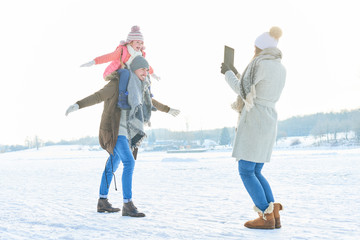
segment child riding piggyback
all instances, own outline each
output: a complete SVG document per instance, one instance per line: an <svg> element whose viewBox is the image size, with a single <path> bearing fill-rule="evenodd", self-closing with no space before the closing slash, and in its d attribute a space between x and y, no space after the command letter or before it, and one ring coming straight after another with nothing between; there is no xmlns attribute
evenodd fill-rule
<svg viewBox="0 0 360 240"><path fill-rule="evenodd" d="M145 57L144 46L144 39L139 26L133 26L130 33L128 35L126 41L121 41L117 47L114 52L110 53L97 57L93 60L80 66L82 67L89 67L89 66L111 62L107 67L104 72L103 77L107 82L119 76L120 77L119 86L119 106L123 109L129 109L130 107L127 103L127 83L129 75L129 71L124 69L129 69L130 64L135 57L139 55ZM160 78L154 74L154 72L151 66L149 66L149 73L152 78L159 80Z"/></svg>
<svg viewBox="0 0 360 240"><path fill-rule="evenodd" d="M139 55L145 57L144 46L144 39L139 26L133 26L130 33L128 35L126 41L121 41L117 47L114 52L110 53L97 57L93 60L80 66L82 67L89 67L96 64L101 64L106 63L111 61L111 62L104 72L103 77L107 81L111 79L110 74L111 74L118 70L129 66L134 58ZM158 81L159 77L155 75L151 66L150 65L149 74Z"/></svg>

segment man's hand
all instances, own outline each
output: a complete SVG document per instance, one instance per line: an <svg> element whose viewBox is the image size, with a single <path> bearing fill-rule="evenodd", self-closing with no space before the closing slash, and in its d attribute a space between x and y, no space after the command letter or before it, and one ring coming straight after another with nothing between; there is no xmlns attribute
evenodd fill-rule
<svg viewBox="0 0 360 240"><path fill-rule="evenodd" d="M74 104L68 107L70 108L67 109L65 114L66 116L70 113L75 111L79 109L79 105L78 104Z"/></svg>
<svg viewBox="0 0 360 240"><path fill-rule="evenodd" d="M180 113L180 110L175 109L171 108L170 109L168 113L175 117Z"/></svg>

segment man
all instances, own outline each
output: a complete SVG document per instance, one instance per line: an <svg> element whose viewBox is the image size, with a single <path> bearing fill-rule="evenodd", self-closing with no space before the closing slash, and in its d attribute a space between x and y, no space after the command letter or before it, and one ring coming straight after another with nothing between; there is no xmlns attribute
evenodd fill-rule
<svg viewBox="0 0 360 240"><path fill-rule="evenodd" d="M100 144L110 155L107 161L102 177L100 187L100 195L97 207L97 212L117 212L121 209L112 207L107 198L112 177L119 166L121 160L124 166L122 177L123 201L124 201L122 215L134 217L145 217L145 214L138 211L132 200L132 179L135 163L131 150L140 144L145 135L143 127L149 122L151 115L152 102L149 89L150 84L147 77L149 65L145 58L141 56L136 56L130 66L130 76L128 86L128 100L131 110L123 110L117 107L119 92L119 78L113 79L102 89L70 106L66 111L66 115L73 111L99 103L104 101L104 108L101 120L99 134L99 140Z"/></svg>

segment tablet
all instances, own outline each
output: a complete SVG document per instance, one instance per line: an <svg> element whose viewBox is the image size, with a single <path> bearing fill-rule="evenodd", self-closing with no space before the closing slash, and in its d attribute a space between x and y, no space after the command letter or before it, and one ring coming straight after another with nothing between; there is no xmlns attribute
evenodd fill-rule
<svg viewBox="0 0 360 240"><path fill-rule="evenodd" d="M224 54L224 63L228 65L229 66L233 66L234 64L234 49L225 45Z"/></svg>

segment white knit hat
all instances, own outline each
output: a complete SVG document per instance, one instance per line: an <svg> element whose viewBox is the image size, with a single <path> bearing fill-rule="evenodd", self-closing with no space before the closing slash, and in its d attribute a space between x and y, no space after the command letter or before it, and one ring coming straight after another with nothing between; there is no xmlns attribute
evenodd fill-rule
<svg viewBox="0 0 360 240"><path fill-rule="evenodd" d="M135 25L131 29L131 31L128 35L126 42L128 43L135 40L139 40L144 41L144 39L142 33L140 31L140 27Z"/></svg>
<svg viewBox="0 0 360 240"><path fill-rule="evenodd" d="M279 39L282 35L282 30L278 27L272 27L269 32L265 32L256 38L255 42L255 46L262 50L268 48L277 47L278 41Z"/></svg>

